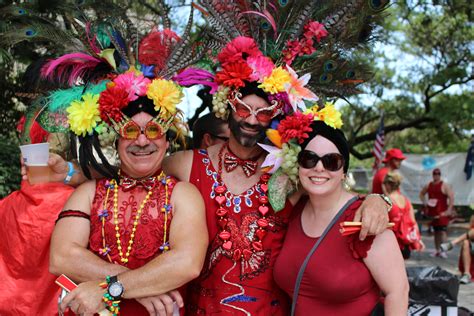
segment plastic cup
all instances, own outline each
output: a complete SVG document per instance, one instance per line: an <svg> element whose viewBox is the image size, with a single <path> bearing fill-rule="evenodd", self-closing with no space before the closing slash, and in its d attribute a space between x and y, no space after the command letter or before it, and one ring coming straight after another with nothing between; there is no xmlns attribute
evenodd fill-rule
<svg viewBox="0 0 474 316"><path fill-rule="evenodd" d="M49 158L49 143L40 143L36 144L23 145L19 147L22 153L23 161L27 168L28 181L32 184L48 182L50 170L47 163Z"/></svg>

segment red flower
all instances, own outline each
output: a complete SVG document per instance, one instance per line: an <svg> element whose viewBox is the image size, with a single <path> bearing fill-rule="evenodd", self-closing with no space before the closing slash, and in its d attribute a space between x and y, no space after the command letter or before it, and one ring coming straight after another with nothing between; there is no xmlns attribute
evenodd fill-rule
<svg viewBox="0 0 474 316"><path fill-rule="evenodd" d="M263 55L259 49L254 39L247 37L239 36L226 45L218 55L218 60L222 65L226 63L240 61L244 61L247 57L252 56L256 57Z"/></svg>
<svg viewBox="0 0 474 316"><path fill-rule="evenodd" d="M120 122L122 118L122 114L121 109L127 106L129 102L128 96L128 92L118 86L114 85L115 86L108 86L108 88L100 94L99 101L99 107L100 115L102 120L109 124L111 123L109 117L113 119L116 122Z"/></svg>
<svg viewBox="0 0 474 316"><path fill-rule="evenodd" d="M223 69L216 73L216 81L220 84L227 86L236 88L245 86L244 80L249 80L252 73L252 70L245 62L239 61L237 62L232 62L224 64Z"/></svg>
<svg viewBox="0 0 474 316"><path fill-rule="evenodd" d="M310 137L307 133L313 131L310 127L313 120L313 115L311 114L306 115L300 112L296 112L292 115L288 116L280 122L278 127L278 131L281 136L282 143L285 143L294 138L295 138L299 144L303 143L304 139Z"/></svg>
<svg viewBox="0 0 474 316"><path fill-rule="evenodd" d="M283 57L286 64L290 66L296 56L298 56L301 50L301 44L298 40L294 40L292 41L287 41L286 45L286 49L282 51Z"/></svg>
<svg viewBox="0 0 474 316"><path fill-rule="evenodd" d="M300 56L306 55L310 55L316 51L317 50L313 47L314 41L311 39L303 39L301 42L301 49L299 55Z"/></svg>
<svg viewBox="0 0 474 316"><path fill-rule="evenodd" d="M304 28L304 36L309 39L311 39L315 36L318 43L320 42L322 38L326 37L328 35L328 31L325 29L324 25L318 22L314 21L311 21L305 25Z"/></svg>

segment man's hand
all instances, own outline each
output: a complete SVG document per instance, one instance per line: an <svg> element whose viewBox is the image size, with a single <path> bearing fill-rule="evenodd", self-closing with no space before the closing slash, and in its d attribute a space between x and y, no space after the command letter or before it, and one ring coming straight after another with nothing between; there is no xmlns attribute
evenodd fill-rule
<svg viewBox="0 0 474 316"><path fill-rule="evenodd" d="M48 165L50 169L50 182L62 182L66 178L68 171L68 165L66 161L60 156L54 153L49 153ZM22 163L21 169L22 179L24 180L28 180L26 166Z"/></svg>
<svg viewBox="0 0 474 316"><path fill-rule="evenodd" d="M180 294L176 289L165 294L160 295L152 297L141 298L136 300L145 307L151 316L173 316L174 304L176 304L180 309L184 306L182 298Z"/></svg>
<svg viewBox="0 0 474 316"><path fill-rule="evenodd" d="M388 222L388 206L386 202L379 196L375 195L371 195L366 197L366 198L355 214L354 221L358 222L358 221L362 222L361 230L359 236L360 240L365 240L368 234L373 235L377 235L383 232L387 228Z"/></svg>
<svg viewBox="0 0 474 316"><path fill-rule="evenodd" d="M76 314L91 314L96 313L104 309L104 305L102 301L102 297L106 290L99 286L100 282L98 279L97 281L93 281L85 282L80 284L63 299L61 303L60 308L62 314L68 307Z"/></svg>

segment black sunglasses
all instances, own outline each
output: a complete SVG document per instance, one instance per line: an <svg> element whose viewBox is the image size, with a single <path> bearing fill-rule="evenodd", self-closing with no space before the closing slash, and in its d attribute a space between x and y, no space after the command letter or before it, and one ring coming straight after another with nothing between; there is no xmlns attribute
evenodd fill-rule
<svg viewBox="0 0 474 316"><path fill-rule="evenodd" d="M298 155L298 162L301 167L307 169L315 167L320 160L321 160L324 168L329 171L336 171L342 168L344 164L344 159L342 155L338 153L330 153L325 155L321 157L314 152L307 150L302 150Z"/></svg>

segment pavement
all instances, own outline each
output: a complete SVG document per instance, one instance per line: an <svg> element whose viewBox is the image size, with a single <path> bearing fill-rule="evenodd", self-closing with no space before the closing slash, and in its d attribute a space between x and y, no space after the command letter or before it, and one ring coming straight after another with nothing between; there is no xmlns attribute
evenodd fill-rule
<svg viewBox="0 0 474 316"><path fill-rule="evenodd" d="M422 239L426 246L425 252L412 252L411 258L405 261L407 267L418 266L438 266L457 276L461 275L458 269L458 260L460 252L460 246L455 246L448 254L448 258L446 259L438 257L430 257L430 254L435 251L434 244L434 237L426 231L427 226L423 224L422 235ZM472 312L474 312L474 281L469 284L460 284L458 296L458 306L466 307L468 309ZM468 223L457 223L449 225L448 229L448 240L451 240L467 231Z"/></svg>

